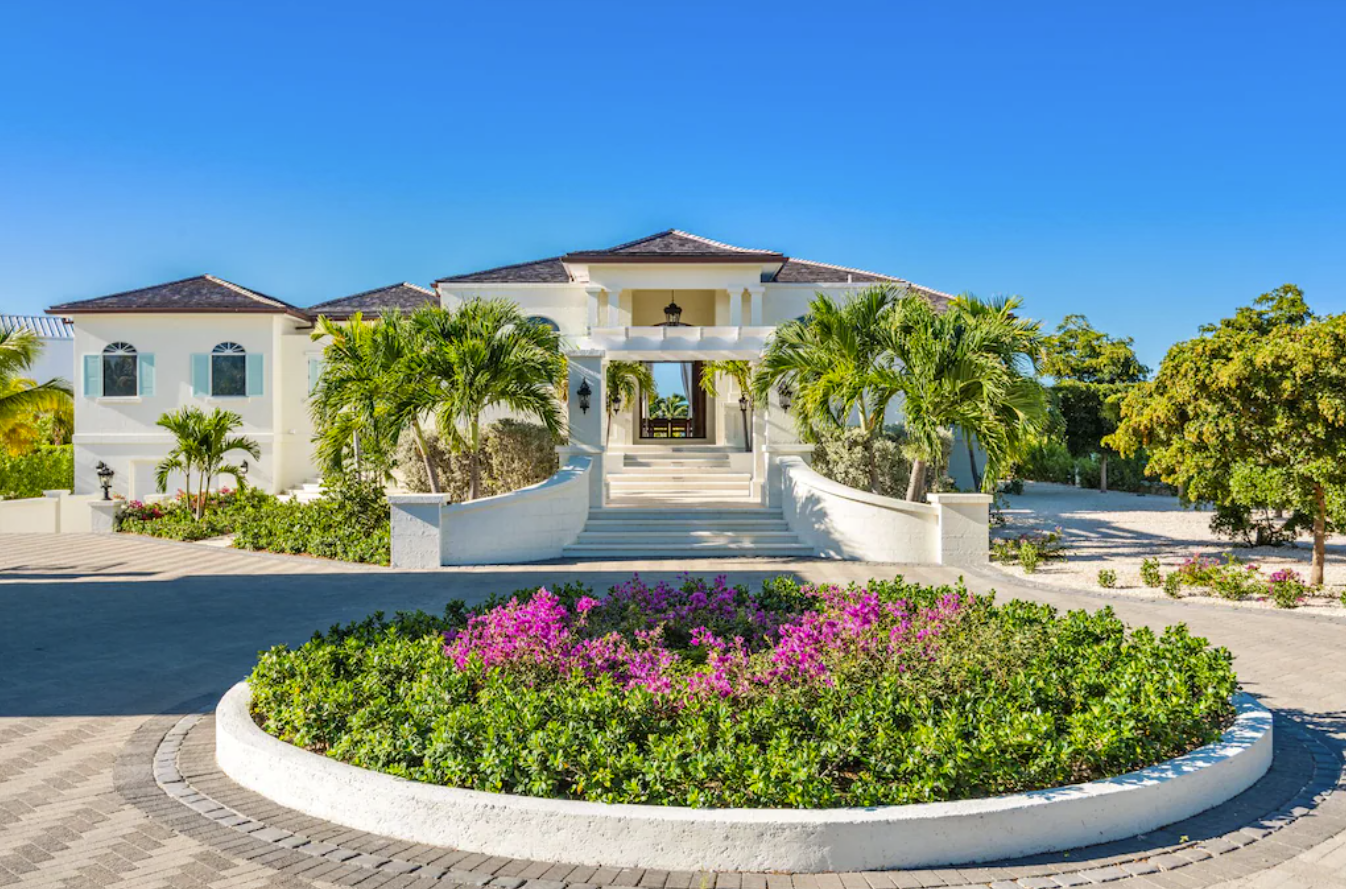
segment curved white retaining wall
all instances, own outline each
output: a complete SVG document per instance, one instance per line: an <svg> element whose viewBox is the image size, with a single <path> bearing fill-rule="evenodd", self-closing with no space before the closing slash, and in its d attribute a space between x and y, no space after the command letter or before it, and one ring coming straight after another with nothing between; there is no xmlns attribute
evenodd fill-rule
<svg viewBox="0 0 1346 889"><path fill-rule="evenodd" d="M1273 759L1271 713L1247 695L1236 696L1237 720L1219 741L1156 767L1098 782L980 800L870 808L811 810L698 809L593 803L488 793L424 784L361 769L292 746L263 732L249 716L250 690L239 682L217 706L217 760L222 770L238 783L285 806L349 827L409 841L495 855L581 864L680 870L849 871L970 863L1071 848L1133 836L1205 811L1239 794L1265 774Z"/></svg>
<svg viewBox="0 0 1346 889"><path fill-rule="evenodd" d="M591 456L572 456L556 474L537 484L508 493L457 504L445 504L442 494L389 495L392 536L392 566L398 568L430 568L448 565L516 563L558 558L563 548L577 540L589 513Z"/></svg>
<svg viewBox="0 0 1346 889"><path fill-rule="evenodd" d="M812 546L819 555L832 558L885 562L926 563L962 566L985 564L989 549L989 507L993 498L982 494L932 494L928 504L877 495L831 481L808 466L799 456L779 458L783 489L782 506L787 523L805 544Z"/></svg>

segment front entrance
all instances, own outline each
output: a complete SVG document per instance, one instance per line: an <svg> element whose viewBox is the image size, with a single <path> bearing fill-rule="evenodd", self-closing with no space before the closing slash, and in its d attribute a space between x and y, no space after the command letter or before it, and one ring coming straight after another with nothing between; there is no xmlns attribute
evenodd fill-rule
<svg viewBox="0 0 1346 889"><path fill-rule="evenodd" d="M686 362L647 362L655 380L657 390L652 399L648 394L640 399L641 409L639 436L640 441L661 441L683 439L704 439L706 435L706 395L700 384L702 361Z"/></svg>

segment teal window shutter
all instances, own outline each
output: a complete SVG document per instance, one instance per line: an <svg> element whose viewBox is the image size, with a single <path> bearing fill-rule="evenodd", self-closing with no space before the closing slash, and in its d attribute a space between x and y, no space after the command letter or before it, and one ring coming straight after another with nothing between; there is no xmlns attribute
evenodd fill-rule
<svg viewBox="0 0 1346 889"><path fill-rule="evenodd" d="M263 355L258 353L248 353L246 357L246 394L250 397L260 396L264 394L263 362Z"/></svg>
<svg viewBox="0 0 1346 889"><path fill-rule="evenodd" d="M197 397L206 397L210 391L210 356L206 354L192 354L191 359L191 378L193 395Z"/></svg>
<svg viewBox="0 0 1346 889"><path fill-rule="evenodd" d="M322 360L318 358L308 358L308 391L311 395L316 389L321 375Z"/></svg>
<svg viewBox="0 0 1346 889"><path fill-rule="evenodd" d="M83 356L84 374L84 386L83 393L85 397L95 398L102 397L103 393L102 362L102 356L98 354L88 354Z"/></svg>
<svg viewBox="0 0 1346 889"><path fill-rule="evenodd" d="M139 395L143 397L155 395L155 373L154 354L138 354Z"/></svg>

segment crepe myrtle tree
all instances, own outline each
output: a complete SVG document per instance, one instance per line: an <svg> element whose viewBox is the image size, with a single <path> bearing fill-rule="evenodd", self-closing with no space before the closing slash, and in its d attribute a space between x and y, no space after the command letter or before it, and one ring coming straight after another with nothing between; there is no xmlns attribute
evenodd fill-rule
<svg viewBox="0 0 1346 889"><path fill-rule="evenodd" d="M1247 508L1292 508L1311 517L1313 549L1310 583L1323 584L1327 533L1346 519L1346 315L1314 316L1297 286L1287 284L1265 294L1220 322L1202 327L1199 336L1172 346L1152 381L1137 386L1122 402L1119 429L1105 442L1127 456L1143 448L1148 456L1147 473L1184 488L1191 499Z"/></svg>

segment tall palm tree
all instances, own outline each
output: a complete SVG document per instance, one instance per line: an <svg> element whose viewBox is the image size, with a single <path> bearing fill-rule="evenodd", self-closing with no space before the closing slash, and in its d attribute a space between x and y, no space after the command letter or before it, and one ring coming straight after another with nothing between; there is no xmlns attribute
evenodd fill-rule
<svg viewBox="0 0 1346 889"><path fill-rule="evenodd" d="M767 347L753 379L753 389L758 400L765 400L773 388L786 387L793 393L790 411L804 441L817 441L821 430L846 428L854 419L865 434L871 492L879 491L879 470L874 445L881 433L888 407L902 387L887 335L888 319L902 291L890 285L878 285L842 300L823 293L816 294L804 319L780 325Z"/></svg>
<svg viewBox="0 0 1346 889"><path fill-rule="evenodd" d="M755 399L752 386L753 370L751 364L746 360L712 360L703 363L699 384L708 395L715 398L719 397L717 382L718 377L725 376L733 380L742 398L746 399L745 410L741 411L744 429L745 451L751 452L752 448L750 416L753 412Z"/></svg>
<svg viewBox="0 0 1346 889"><path fill-rule="evenodd" d="M420 417L424 406L425 373L424 348L418 328L397 311L384 314L378 321L366 322L358 311L342 324L320 315L311 338L330 338L324 349L324 363L310 406L318 431L318 457L328 471L341 472L347 459L354 458L359 471L369 468L384 478L391 472L395 450L403 432L410 430L433 492L440 493L439 473L429 451Z"/></svg>
<svg viewBox="0 0 1346 889"><path fill-rule="evenodd" d="M690 405L685 396L679 393L672 393L666 396L655 399L651 408L651 416L660 419L687 419L690 415Z"/></svg>
<svg viewBox="0 0 1346 889"><path fill-rule="evenodd" d="M422 340L425 381L420 397L420 407L435 412L441 432L455 450L469 454L469 500L479 495L483 414L498 406L536 419L555 435L563 425L557 394L567 370L558 335L547 326L529 322L515 303L502 299L472 299L452 311L431 307L418 310L411 319Z"/></svg>
<svg viewBox="0 0 1346 889"><path fill-rule="evenodd" d="M636 361L608 361L605 370L605 404L607 416L607 430L605 438L610 440L612 417L621 411L623 405L633 406L643 392L646 398L652 400L657 397L657 387L652 371L645 363Z"/></svg>
<svg viewBox="0 0 1346 889"><path fill-rule="evenodd" d="M259 445L251 439L233 434L243 423L239 414L215 408L209 415L194 405L165 413L156 424L174 434L175 446L156 467L156 485L159 492L166 492L168 475L175 470L183 471L187 477L187 495L193 505L195 517L199 520L204 513L206 498L215 479L220 476L230 475L241 488L243 483L241 467L224 461L229 453L240 450L255 459L260 459ZM194 473L197 481L197 493L193 495L190 482Z"/></svg>
<svg viewBox="0 0 1346 889"><path fill-rule="evenodd" d="M1036 324L1014 318L1015 299L989 305L964 296L941 311L919 294L910 293L898 298L883 329L893 361L892 371L903 398L904 422L915 453L907 497L913 501L921 496L926 465L936 459L942 450L941 431L957 426L980 443L988 459L981 487L991 490L1032 436L1042 429L1047 419L1047 397L1042 385L1024 372L1040 347Z"/></svg>
<svg viewBox="0 0 1346 889"><path fill-rule="evenodd" d="M39 413L51 411L71 411L73 404L73 392L69 383L63 379L57 378L40 383L25 376L41 352L44 345L34 332L25 329L9 328L0 330L0 439L20 438L27 439L20 428L32 424Z"/></svg>

